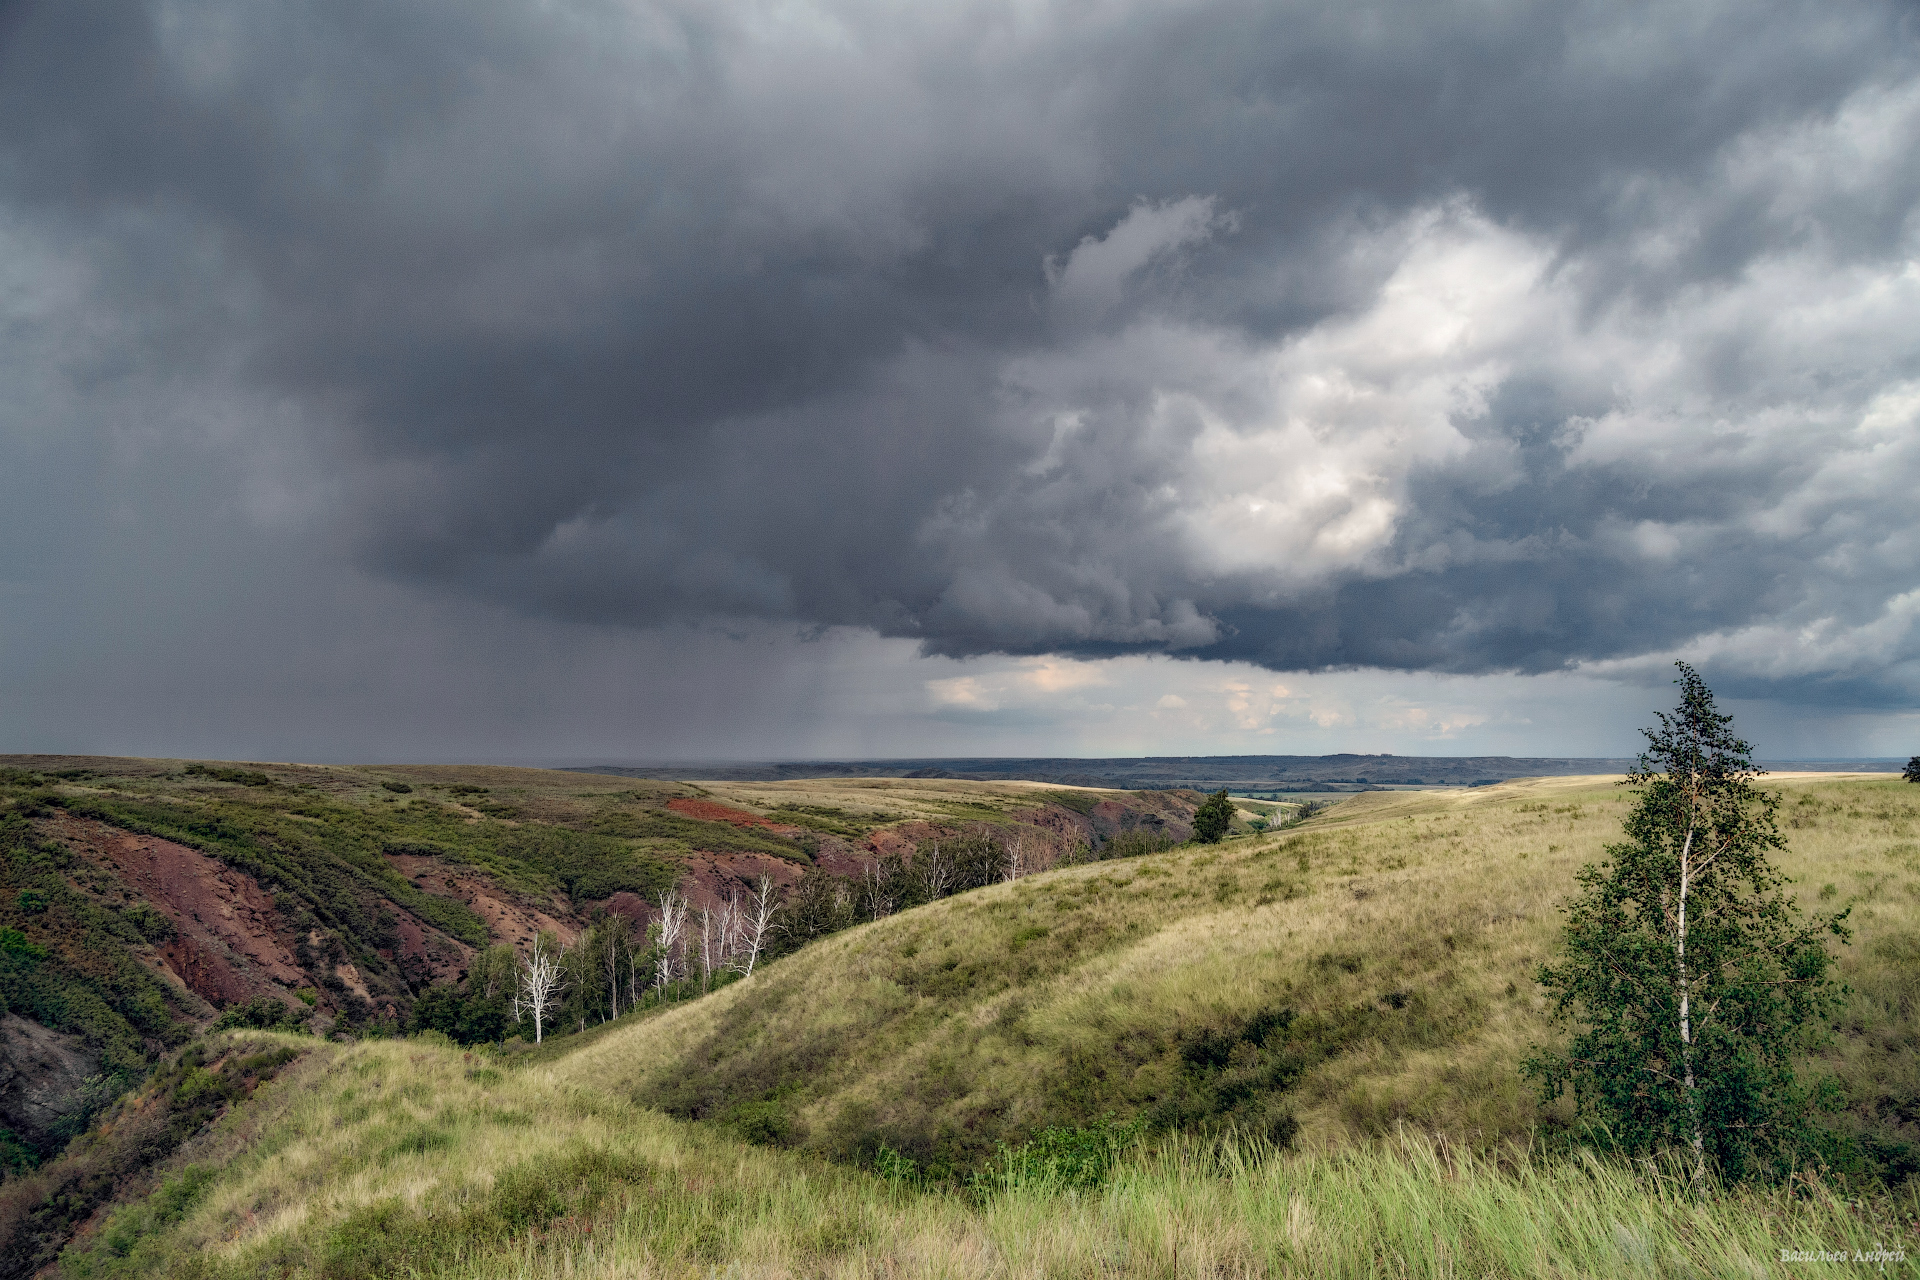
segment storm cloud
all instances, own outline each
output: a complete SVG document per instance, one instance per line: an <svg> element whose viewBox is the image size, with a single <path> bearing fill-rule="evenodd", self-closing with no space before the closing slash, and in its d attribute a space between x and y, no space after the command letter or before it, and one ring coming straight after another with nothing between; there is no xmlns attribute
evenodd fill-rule
<svg viewBox="0 0 1920 1280"><path fill-rule="evenodd" d="M68 3L13 5L0 20L0 363L17 389L6 427L16 461L76 440L141 453L161 490L205 487L199 459L217 450L248 520L405 588L534 617L609 628L790 624L909 639L933 656L1165 654L1297 671L1352 667L1453 674L1570 671L1631 682L1686 656L1735 694L1853 706L1920 706L1920 27L1907 4L1061 3Z"/></svg>

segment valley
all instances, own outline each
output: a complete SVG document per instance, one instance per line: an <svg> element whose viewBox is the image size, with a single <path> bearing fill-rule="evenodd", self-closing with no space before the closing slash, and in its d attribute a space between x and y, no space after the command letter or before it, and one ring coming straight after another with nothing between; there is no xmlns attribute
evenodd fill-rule
<svg viewBox="0 0 1920 1280"><path fill-rule="evenodd" d="M1728 1189L1702 1205L1659 1173L1596 1160L1565 1101L1545 1106L1516 1070L1529 1046L1555 1036L1532 973L1551 954L1574 873L1617 839L1628 796L1608 775L1530 779L1471 789L1356 794L1297 825L1255 830L1284 810L1243 808L1220 844L1185 844L1197 792L1122 792L952 778L656 782L531 771L258 769L271 788L161 766L42 763L10 777L18 855L6 909L39 892L49 904L6 924L83 979L50 914L123 938L124 968L90 981L121 1023L60 1033L162 1065L121 1100L100 1100L93 1133L0 1189L0 1226L33 1222L33 1196L83 1179L140 1116L185 1114L178 1054L199 1054L223 1092L218 1114L124 1180L44 1256L70 1275L752 1275L1767 1274L1778 1249L1808 1239L1914 1246L1920 1142L1920 789L1874 775L1775 775L1791 890L1810 911L1850 906L1851 943L1833 948L1848 991L1830 1043L1803 1066L1834 1081L1836 1160L1800 1188ZM711 903L760 877L843 886L967 839L1023 852L1025 873L833 927L736 976L634 1004L535 1047L408 1035L402 1001L453 981L484 947L579 935L621 909L650 924L668 888ZM288 1025L215 1024L263 995L295 1016Z"/></svg>

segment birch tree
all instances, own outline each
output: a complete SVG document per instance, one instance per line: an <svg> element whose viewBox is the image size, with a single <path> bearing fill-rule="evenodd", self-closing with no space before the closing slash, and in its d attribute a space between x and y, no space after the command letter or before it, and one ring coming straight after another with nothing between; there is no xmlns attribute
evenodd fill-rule
<svg viewBox="0 0 1920 1280"><path fill-rule="evenodd" d="M943 856L938 840L920 847L915 853L915 868L919 875L927 901L937 901L944 897L952 882L953 872L952 859Z"/></svg>
<svg viewBox="0 0 1920 1280"><path fill-rule="evenodd" d="M535 1020L536 1044L542 1041L545 1016L565 988L558 944L549 942L547 934L536 935L532 951L520 973L519 993L524 1007Z"/></svg>
<svg viewBox="0 0 1920 1280"><path fill-rule="evenodd" d="M769 877L762 875L758 880L755 892L741 916L741 955L744 959L743 975L751 975L764 947L778 902L773 883Z"/></svg>
<svg viewBox="0 0 1920 1280"><path fill-rule="evenodd" d="M742 943L741 936L743 915L737 896L731 893L719 911L717 960L719 967L732 967L740 952Z"/></svg>
<svg viewBox="0 0 1920 1280"><path fill-rule="evenodd" d="M862 906L871 919L877 921L892 913L895 904L889 889L889 879L883 872L877 862L870 861L864 866L860 885Z"/></svg>
<svg viewBox="0 0 1920 1280"><path fill-rule="evenodd" d="M604 968L609 1002L609 1019L618 1020L620 1004L618 982L622 950L632 951L625 917L610 914L603 922L604 935L600 945L600 958Z"/></svg>
<svg viewBox="0 0 1920 1280"><path fill-rule="evenodd" d="M1550 1100L1567 1091L1613 1142L1634 1154L1681 1147L1697 1186L1713 1171L1735 1181L1782 1169L1818 1135L1811 1122L1816 1092L1797 1081L1790 1060L1822 1038L1824 1016L1837 1004L1824 937L1847 938L1839 916L1803 920L1766 854L1785 847L1774 818L1778 798L1755 787L1750 745L1736 737L1697 672L1681 663L1681 705L1646 733L1649 745L1625 783L1637 793L1623 827L1626 839L1577 875L1582 892L1568 903L1560 957L1536 975L1554 1001L1552 1015L1573 1031L1563 1050L1535 1050L1523 1068Z"/></svg>
<svg viewBox="0 0 1920 1280"><path fill-rule="evenodd" d="M687 899L669 889L662 897L659 933L661 954L656 974L657 984L662 993L673 977L676 952L683 945L688 906Z"/></svg>
<svg viewBox="0 0 1920 1280"><path fill-rule="evenodd" d="M700 946L702 978L701 987L703 993L710 988L711 973L715 965L715 931L713 925L712 911L703 907L700 912Z"/></svg>

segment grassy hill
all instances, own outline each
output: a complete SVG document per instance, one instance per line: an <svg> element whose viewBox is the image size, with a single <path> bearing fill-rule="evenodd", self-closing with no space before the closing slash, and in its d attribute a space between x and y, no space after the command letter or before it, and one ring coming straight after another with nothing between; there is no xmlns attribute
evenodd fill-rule
<svg viewBox="0 0 1920 1280"><path fill-rule="evenodd" d="M1408 1124L1482 1152L1551 1135L1570 1117L1538 1106L1513 1069L1526 1046L1550 1034L1530 973L1550 952L1575 870L1617 837L1628 795L1609 778L1520 781L1468 792L1361 794L1296 831L1069 869L956 897L822 942L741 985L599 1040L555 1065L675 1115L718 1120L746 1135L850 1159L870 1158L882 1144L936 1168L976 1168L995 1148L1049 1125L1084 1125L1107 1115L1190 1130L1241 1129L1328 1150ZM1852 991L1829 1066L1843 1081L1850 1124L1900 1169L1912 1169L1920 1136L1920 843L1920 791L1897 782L1794 779L1781 782L1792 852L1780 861L1810 908L1852 902L1855 939L1839 966Z"/></svg>
<svg viewBox="0 0 1920 1280"><path fill-rule="evenodd" d="M910 856L917 843L982 830L1004 831L1049 856L1137 827L1184 836L1192 798L945 781L776 784L750 793L576 773L478 766L346 767L85 757L10 757L0 760L0 1135L0 1168L24 1166L59 1149L98 1107L215 1019L258 1027L298 1022L324 1034L394 1033L415 1025L422 1000L450 1023L472 1018L443 999L490 947L526 948L543 931L567 944L609 916L638 940L669 888L710 907L765 875L785 885L818 868L854 873L888 854ZM584 1004L569 1025L589 1022Z"/></svg>
<svg viewBox="0 0 1920 1280"><path fill-rule="evenodd" d="M1053 871L959 895L828 937L700 1000L630 1017L530 1054L500 1056L423 1040L346 1045L273 1035L201 1049L209 1073L287 1047L300 1054L162 1164L157 1183L85 1234L63 1263L69 1275L160 1274L738 1275L1768 1274L1782 1248L1902 1247L1917 1258L1914 1148L1920 1133L1920 787L1833 777L1776 779L1792 851L1780 861L1810 908L1852 903L1855 938L1839 961L1851 993L1821 1068L1839 1078L1856 1189L1726 1193L1698 1204L1660 1178L1570 1156L1566 1114L1538 1107L1514 1073L1523 1047L1550 1034L1529 972L1550 950L1574 870L1617 834L1626 796L1606 778L1536 779L1466 792L1362 794L1295 830ZM864 785L788 795L756 782L724 799L846 822L904 818L908 801ZM935 790L918 803L1017 807L1006 793ZM187 1086L168 1077L122 1108L165 1111Z"/></svg>

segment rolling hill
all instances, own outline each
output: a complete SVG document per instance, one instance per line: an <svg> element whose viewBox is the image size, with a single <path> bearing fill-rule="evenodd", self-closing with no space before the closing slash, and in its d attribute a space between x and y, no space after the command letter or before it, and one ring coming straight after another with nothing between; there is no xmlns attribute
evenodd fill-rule
<svg viewBox="0 0 1920 1280"><path fill-rule="evenodd" d="M299 1022L322 1034L406 1030L421 996L458 982L486 947L525 947L544 930L566 945L608 913L644 932L664 891L678 887L699 908L741 892L761 876L789 885L813 868L853 874L888 853L973 829L1020 830L1040 862L1136 826L1184 837L1195 797L943 781L776 784L747 790L496 767L345 767L69 757L0 758L0 1005L0 1153L16 1167L55 1152L111 1093L138 1080L161 1056L219 1018L257 1026Z"/></svg>
<svg viewBox="0 0 1920 1280"><path fill-rule="evenodd" d="M1874 778L1774 778L1792 851L1780 862L1809 906L1852 905L1853 942L1839 957L1850 991L1832 1047L1808 1067L1836 1078L1849 1165L1809 1182L1804 1193L1729 1192L1699 1204L1660 1179L1576 1156L1566 1112L1540 1107L1514 1074L1523 1047L1550 1034L1529 971L1550 949L1573 871L1616 834L1625 798L1609 778L1535 780L1463 792L1363 794L1295 829L1056 869L937 901L822 938L705 997L635 1014L530 1052L501 1054L426 1039L340 1043L241 1030L195 1041L200 1077L169 1067L64 1158L11 1186L17 1219L31 1217L30 1197L109 1159L115 1136L215 1097L225 1118L196 1130L85 1230L61 1263L67 1274L700 1274L990 1275L995 1274L1756 1274L1805 1240L1915 1248L1915 1148L1920 1135L1920 854L1917 789ZM866 780L786 793L761 782L707 789L706 803L855 824L1025 813L1036 788ZM1113 801L1067 795L1066 815Z"/></svg>

